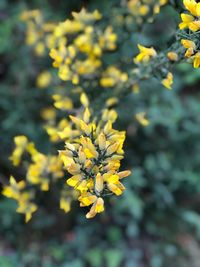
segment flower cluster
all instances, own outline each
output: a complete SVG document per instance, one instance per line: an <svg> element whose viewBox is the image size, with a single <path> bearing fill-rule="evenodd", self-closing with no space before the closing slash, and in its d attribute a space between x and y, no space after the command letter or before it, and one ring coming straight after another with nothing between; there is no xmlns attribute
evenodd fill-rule
<svg viewBox="0 0 200 267"><path fill-rule="evenodd" d="M68 19L60 23L45 22L43 14L38 10L24 11L21 15L21 20L26 23L26 41L27 45L34 47L34 50L37 56L42 56L46 54L46 52L50 51L49 55L53 60L53 66L58 69L58 75L61 80L67 81L71 80L73 84L78 84L81 76L87 76L89 77L95 73L102 64L101 59L103 52L108 51L112 51L116 49L117 36L113 31L112 25L101 29L95 24L101 20L102 15L96 10L93 12L88 12L83 8L79 13L75 12L72 12L72 19ZM49 73L46 71L38 75L37 84L39 88L44 88L49 85L51 78Z"/></svg>
<svg viewBox="0 0 200 267"><path fill-rule="evenodd" d="M4 185L2 194L9 198L12 198L18 202L17 212L22 213L26 215L26 222L30 220L33 212L37 211L37 204L34 202L37 189L38 190L45 191L49 191L49 186L51 182L55 182L59 179L63 177L64 174L62 166L62 162L58 156L50 155L45 155L37 150L33 142L29 142L26 136L16 136L14 139L15 147L10 158L14 166L18 166L23 162L26 169L26 178L19 182L16 182L15 178L11 175L9 185ZM23 160L22 157L26 154L30 157L31 161ZM61 196L60 201L64 202ZM68 206L71 200L68 200Z"/></svg>
<svg viewBox="0 0 200 267"><path fill-rule="evenodd" d="M127 1L127 6L129 11L136 20L136 22L140 24L143 23L146 18L146 17L151 18L153 17L153 15L157 14L160 12L160 8L169 2L167 1L169 0L145 0L141 1L135 0L131 0Z"/></svg>
<svg viewBox="0 0 200 267"><path fill-rule="evenodd" d="M99 68L102 65L101 58L103 51L113 51L116 47L117 36L110 25L103 30L99 29L97 31L95 23L100 20L102 16L97 10L92 13L88 13L84 8L78 13L72 12L73 20L67 20L63 22L58 24L53 33L57 45L50 50L50 56L53 60L53 66L59 70L58 75L60 79L66 81L70 80L74 84L78 84L81 76L85 76L89 77L94 75L94 74Z"/></svg>
<svg viewBox="0 0 200 267"><path fill-rule="evenodd" d="M107 88L116 86L117 84L126 82L128 80L128 76L127 73L121 71L117 68L114 66L110 66L102 73L102 77L100 79L100 85L103 87Z"/></svg>
<svg viewBox="0 0 200 267"><path fill-rule="evenodd" d="M194 32L200 30L200 3L197 3L196 0L183 0L183 3L185 7L189 12L191 14L182 13L181 16L182 21L179 25L179 27L181 30L184 29L189 29Z"/></svg>
<svg viewBox="0 0 200 267"><path fill-rule="evenodd" d="M115 110L111 109L103 109L101 119L97 121L96 117L92 118L92 114L89 108L89 101L86 94L82 93L80 99L81 102L84 107L84 111L80 112L80 116L74 116L70 115L70 120L62 119L56 128L47 127L47 132L49 133L51 141L65 141L65 150L61 150L57 155L46 155L38 151L35 147L34 143L29 141L26 136L18 136L14 138L15 147L10 158L14 166L18 166L23 163L26 170L26 179L18 182L11 176L9 185L5 185L3 189L3 195L16 200L18 204L17 212L26 214L26 223L31 219L32 215L38 208L36 195L38 190L43 191L48 191L51 183L55 183L58 179L64 182L64 173L63 166L71 176L66 183L74 189L72 190L64 183L60 193L60 208L67 212L70 210L70 204L73 199L78 198L81 206L92 206L86 217L91 218L104 210L104 197L109 194L121 195L125 188L120 180L130 174L130 171L125 171L119 172L120 162L123 158L123 145L125 138L125 132L116 130L112 126L117 118L117 114ZM108 106L117 100L110 99ZM31 162L27 161L27 157L23 156L30 156Z"/></svg>
<svg viewBox="0 0 200 267"><path fill-rule="evenodd" d="M27 45L35 47L34 48L34 50L37 56L41 56L45 55L47 48L49 49L52 45L52 32L53 32L56 25L55 23L51 22L45 22L43 16L42 12L39 10L32 10L28 11L24 11L20 16L21 20L25 22L26 24L26 41Z"/></svg>
<svg viewBox="0 0 200 267"><path fill-rule="evenodd" d="M149 48L138 44L139 53L133 60L137 65L141 65L141 64L146 67L147 65L147 71L148 69L150 73L145 73L148 77L151 73L155 75L154 76L158 78L161 83L164 87L168 89L172 89L171 85L173 84L173 74L164 66L172 62L174 62L178 60L178 56L176 52L170 51L165 55L166 54L158 54L154 48L152 47ZM155 67L151 68L148 68L150 62ZM140 70L135 73L139 76L142 72ZM134 91L134 87L138 85L135 82L133 89ZM157 74L154 74L154 73L156 69ZM158 67L162 64L162 68Z"/></svg>
<svg viewBox="0 0 200 267"><path fill-rule="evenodd" d="M30 190L26 191L27 183L23 180L17 183L15 179L12 175L10 178L9 185L5 185L3 188L2 194L7 197L15 200L19 203L18 204L17 212L24 214L25 214L25 221L27 222L31 219L32 215L37 209L37 205L33 202L34 196L34 191Z"/></svg>
<svg viewBox="0 0 200 267"><path fill-rule="evenodd" d="M22 161L22 157L25 152L29 155L31 159L31 163L28 164L26 179L30 184L37 185L39 186L41 190L46 191L49 189L49 185L50 181L48 177L50 173L54 179L60 178L63 176L62 165L60 160L57 156L49 155L46 156L37 150L33 142L29 142L26 136L16 136L14 139L15 145L15 149L14 149L10 158L14 166L19 166L19 165Z"/></svg>
<svg viewBox="0 0 200 267"><path fill-rule="evenodd" d="M120 162L123 158L124 151L123 150L123 145L125 138L125 133L114 129L112 126L117 117L117 113L113 110L109 110L105 109L102 114L101 120L99 120L97 124L97 119L92 118L91 111L86 107L81 118L70 116L70 118L73 123L75 131L77 135L65 142L65 150L58 151L65 168L71 176L67 180L67 184L79 192L80 207L91 206L90 210L86 215L87 218L92 218L98 213L104 212L104 197L109 194L113 193L118 196L121 195L125 188L121 182L121 179L131 174L130 171L125 171L119 172Z"/></svg>
<svg viewBox="0 0 200 267"><path fill-rule="evenodd" d="M58 75L61 80L66 81L70 81L75 85L79 84L82 86L86 80L90 84L87 86L93 87L112 88L119 91L124 87L130 91L129 73L124 71L125 68L120 68L115 64L105 64L104 55L107 51L112 51L117 49L116 40L117 42L117 36L110 25L106 27L101 22L102 15L98 11L90 12L83 9L78 13L72 11L72 19L68 19L63 22L56 24L47 38L44 35L44 42L50 50L49 54L53 61L53 66L58 69ZM131 74L137 72L141 74L143 73L143 69L140 64L146 65L146 69L149 68L149 61L155 58L159 60L159 56L153 47L149 48L139 45L138 46L140 53L135 57L134 61L139 68L131 70ZM133 1L127 1L129 7L132 7L132 10L139 5L141 12L145 10L149 12L157 13L160 7L167 3L167 1ZM51 74L47 71L43 71L37 78L36 84L40 88L48 87L52 80ZM173 76L169 70L165 67L165 71L159 74L159 80L166 88L170 89L173 82ZM178 61L177 54L172 51L165 56L170 62ZM60 99L58 105L65 106L66 102ZM135 88L136 82L133 80L134 87ZM93 82L93 78L95 78L96 82ZM108 97L114 96L114 93Z"/></svg>
<svg viewBox="0 0 200 267"><path fill-rule="evenodd" d="M200 29L200 3L198 3L194 0L184 0L183 3L186 9L189 13L182 13L181 16L182 21L179 25L180 30L184 31L183 37L184 37L181 41L181 43L186 50L185 55L185 57L189 58L189 61L193 62L193 64L194 68L198 68L200 65L200 41L199 43L200 37L199 31Z"/></svg>

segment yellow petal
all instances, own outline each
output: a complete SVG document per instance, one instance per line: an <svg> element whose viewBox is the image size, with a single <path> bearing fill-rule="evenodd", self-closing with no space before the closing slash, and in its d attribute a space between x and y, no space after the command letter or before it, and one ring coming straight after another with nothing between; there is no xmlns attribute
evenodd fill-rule
<svg viewBox="0 0 200 267"><path fill-rule="evenodd" d="M127 170L126 171L122 171L116 174L119 176L119 179L125 178L126 177L130 175L131 175L131 171Z"/></svg>
<svg viewBox="0 0 200 267"><path fill-rule="evenodd" d="M95 205L94 210L96 213L100 213L104 211L104 201L100 196L94 204Z"/></svg>
<svg viewBox="0 0 200 267"><path fill-rule="evenodd" d="M81 179L81 175L75 175L73 176L67 180L67 184L70 186L74 187L79 183Z"/></svg>
<svg viewBox="0 0 200 267"><path fill-rule="evenodd" d="M98 191L96 192L101 193L103 189L103 184L104 180L100 173L98 173L95 178L95 191Z"/></svg>
<svg viewBox="0 0 200 267"><path fill-rule="evenodd" d="M84 93L82 93L80 97L80 100L82 104L84 107L88 107L89 105L89 101L87 95Z"/></svg>

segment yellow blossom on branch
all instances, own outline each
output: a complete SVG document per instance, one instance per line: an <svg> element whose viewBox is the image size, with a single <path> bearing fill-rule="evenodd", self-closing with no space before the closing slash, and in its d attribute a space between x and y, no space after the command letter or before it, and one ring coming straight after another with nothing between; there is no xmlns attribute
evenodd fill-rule
<svg viewBox="0 0 200 267"><path fill-rule="evenodd" d="M168 72L167 77L162 80L162 83L166 88L171 90L172 89L171 85L173 84L173 74L170 72Z"/></svg>
<svg viewBox="0 0 200 267"><path fill-rule="evenodd" d="M26 170L26 175L24 179L18 182L17 182L13 176L10 177L9 184L3 186L2 194L7 197L16 200L18 204L17 212L25 214L25 221L28 222L31 218L33 213L37 210L37 206L34 202L36 190L36 188L42 191L48 191L51 182L54 182L63 177L64 174L62 162L58 155L46 155L38 151L35 147L34 143L29 141L27 137L23 136L18 136L14 138L16 146L12 154L11 159L14 165L17 166L22 160L22 156L25 152L29 156L30 160L26 160L24 166ZM71 194L67 198L72 199Z"/></svg>
<svg viewBox="0 0 200 267"><path fill-rule="evenodd" d="M7 196L5 197L11 198L17 201L18 205L17 212L25 214L25 221L28 222L31 218L33 213L37 210L37 206L36 204L32 202L34 195L33 191L29 190L28 192L26 188L27 185L25 181L24 180L17 182L13 176L10 177L9 185L4 185L3 188L2 195Z"/></svg>
<svg viewBox="0 0 200 267"><path fill-rule="evenodd" d="M100 80L100 85L103 87L112 87L116 85L117 84L125 82L128 80L128 76L127 73L123 72L122 72L117 68L113 66L109 66L102 74L102 76Z"/></svg>
<svg viewBox="0 0 200 267"><path fill-rule="evenodd" d="M178 54L175 52L171 51L167 53L167 56L170 61L178 61Z"/></svg>
<svg viewBox="0 0 200 267"><path fill-rule="evenodd" d="M43 109L42 109L40 114L42 118L46 121L54 121L56 117L56 109L54 107L50 106L51 107L47 107Z"/></svg>
<svg viewBox="0 0 200 267"><path fill-rule="evenodd" d="M18 166L20 164L21 160L21 158L23 154L26 149L28 142L28 138L27 140L26 136L17 136L14 138L15 148L13 151L12 155L10 156L10 160L11 160L14 166Z"/></svg>
<svg viewBox="0 0 200 267"><path fill-rule="evenodd" d="M196 47L195 43L193 41L185 39L183 39L182 38L181 43L184 47L185 48L187 49L185 55L186 57L190 57L195 53Z"/></svg>
<svg viewBox="0 0 200 267"><path fill-rule="evenodd" d="M137 23L141 24L147 16L152 19L153 15L157 14L160 12L160 8L166 4L167 4L168 0L146 0L142 1L134 0L130 0L128 1L127 2L127 6L129 11L133 18L134 19L135 19Z"/></svg>
<svg viewBox="0 0 200 267"><path fill-rule="evenodd" d="M194 0L184 0L183 3L185 7L190 13L191 14L187 14L183 13L181 15L182 22L179 25L180 30L187 28L194 32L198 31L200 28L200 3L198 3Z"/></svg>
<svg viewBox="0 0 200 267"><path fill-rule="evenodd" d="M181 40L181 43L186 50L185 55L190 60L188 61L193 62L194 69L195 68L199 68L200 66L200 59L199 40L200 20L200 3L194 0L183 0L183 3L186 9L189 13L189 14L182 13L181 15L182 21L179 25L180 30L184 30L186 38ZM190 32L186 30L188 29L193 32L195 32L194 34L190 34Z"/></svg>
<svg viewBox="0 0 200 267"><path fill-rule="evenodd" d="M150 123L150 122L146 117L146 112L140 112L136 114L135 117L138 122L143 126L145 127L149 125Z"/></svg>
<svg viewBox="0 0 200 267"><path fill-rule="evenodd" d="M149 48L143 46L139 44L138 43L138 47L140 51L140 53L134 58L134 62L137 63L143 62L145 63L149 62L151 58L156 56L157 54L154 48L153 47Z"/></svg>
<svg viewBox="0 0 200 267"><path fill-rule="evenodd" d="M54 94L52 97L54 101L54 105L57 109L64 110L69 110L73 108L73 104L72 100L68 97L57 94Z"/></svg>
<svg viewBox="0 0 200 267"><path fill-rule="evenodd" d="M34 213L37 209L37 205L35 203L31 202L30 195L30 193L26 192L24 194L23 192L19 200L18 205L17 212L20 213L25 214L25 222L27 223L32 217L32 213Z"/></svg>
<svg viewBox="0 0 200 267"><path fill-rule="evenodd" d="M44 71L40 73L37 78L36 83L37 87L42 89L48 87L50 84L52 80L52 78L51 74L47 71Z"/></svg>
<svg viewBox="0 0 200 267"><path fill-rule="evenodd" d="M197 48L196 44L193 41L185 39L182 39L181 42L184 47L185 48L186 48L185 56L192 59L194 68L199 68L200 66L200 52Z"/></svg>
<svg viewBox="0 0 200 267"><path fill-rule="evenodd" d="M12 176L10 176L10 180L9 181L10 185L5 185L3 188L2 194L7 197L9 198L13 198L13 199L17 200L19 199L21 190L25 188L26 184L25 181L16 182L15 178Z"/></svg>

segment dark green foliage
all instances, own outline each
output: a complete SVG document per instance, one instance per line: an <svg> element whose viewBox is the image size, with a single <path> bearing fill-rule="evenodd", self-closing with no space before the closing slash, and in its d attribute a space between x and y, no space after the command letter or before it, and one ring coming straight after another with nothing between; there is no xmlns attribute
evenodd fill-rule
<svg viewBox="0 0 200 267"><path fill-rule="evenodd" d="M123 164L127 168L133 169L133 174L124 182L127 189L122 197L110 199L106 212L93 220L86 220L81 209L75 203L71 213L66 215L54 208L57 200L49 198L53 204L46 207L44 203L41 211L36 214L31 223L25 225L21 216L15 213L15 203L2 197L0 203L0 267L83 267L87 266L96 267L116 267L120 266L131 267L199 267L199 255L195 252L199 249L200 227L199 207L200 193L200 97L199 88L200 72L195 70L188 64L184 63L177 66L175 70L175 83L173 92L166 90L152 78L146 82L142 83L140 94L130 94L124 97L117 109L119 113L119 120L116 128L127 129L126 154ZM12 149L12 139L15 135L24 134L34 141L39 149L46 152L50 150L48 139L42 127L42 120L40 116L40 110L51 103L51 99L47 92L36 88L35 79L40 70L51 67L51 63L47 55L46 61L35 58L32 51L24 43L24 26L18 19L18 14L25 8L41 8L47 18L57 21L63 20L73 10L79 10L81 6L87 6L92 10L96 8L103 12L108 18L110 9L120 5L118 0L101 1L57 1L53 0L45 1L18 1L0 0L0 60L0 121L1 142L0 151L0 181L5 184L11 172L20 178L24 170L18 171L9 165L8 157ZM178 20L177 12L172 11L172 7L163 8L163 13L157 17L155 24L149 24L141 29L139 33L127 32L118 32L119 36L123 34L127 37L127 41L120 44L120 52L107 56L107 62L117 62L123 55L127 60L127 66L132 63L132 58L136 53L136 44L140 42L165 49L170 40ZM145 110L151 123L145 128L139 125L134 118L135 113ZM181 1L170 1L180 7Z"/></svg>

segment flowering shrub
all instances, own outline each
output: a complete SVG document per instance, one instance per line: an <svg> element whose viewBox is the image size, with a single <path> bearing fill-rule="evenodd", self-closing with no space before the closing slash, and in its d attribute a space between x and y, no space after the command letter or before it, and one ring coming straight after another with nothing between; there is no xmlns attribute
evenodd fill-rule
<svg viewBox="0 0 200 267"><path fill-rule="evenodd" d="M111 13L119 13L114 20L105 16L97 10L91 12L84 8L79 12L72 12L70 19L60 22L46 21L44 16L40 10L23 11L19 18L26 26L25 41L40 59L50 57L53 68L44 69L37 75L35 85L41 89L48 90L53 102L51 106L46 107L41 110L44 128L49 137L49 142L52 143L53 152L46 154L38 151L34 143L23 135L14 137L15 147L10 159L14 166L22 165L26 173L19 181L11 175L9 184L4 184L2 194L7 197L15 199L18 204L17 212L25 214L27 223L31 218L33 213L38 209L37 196L38 191L49 191L51 186L61 182L59 193L60 207L66 212L70 211L70 207L72 200L78 199L81 207L92 206L85 217L90 218L104 211L104 200L114 194L118 196L122 194L125 188L120 179L131 175L130 170L120 170L121 161L124 157L123 143L127 134L112 127L115 122L120 111L120 104L127 95L135 96L139 93L142 82L153 77L160 83L160 90L173 88L173 67L187 58L197 69L200 65L199 36L200 22L200 4L193 0L184 0L183 3L187 13L180 14L182 21L179 26L166 50L145 45L135 39L133 41L138 48L138 52L129 58L125 56L120 58L116 56L127 37L127 34L123 34L124 28L129 29L133 23L139 28L144 23L153 23L156 16L161 12L164 5L172 5L171 1L139 1L131 0L122 2L123 9L114 9ZM152 123L148 119L148 113L143 110L135 113L134 119L141 125L145 127ZM133 169L129 165L127 169Z"/></svg>

